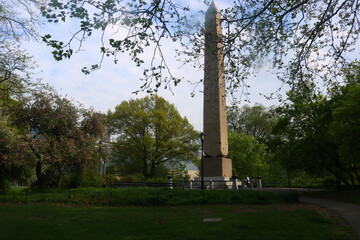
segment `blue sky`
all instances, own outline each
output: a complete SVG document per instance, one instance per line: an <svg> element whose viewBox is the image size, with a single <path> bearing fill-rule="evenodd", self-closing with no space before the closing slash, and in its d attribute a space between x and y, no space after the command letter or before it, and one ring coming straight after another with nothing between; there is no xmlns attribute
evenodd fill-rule
<svg viewBox="0 0 360 240"><path fill-rule="evenodd" d="M53 59L51 52L52 50L43 43L33 42L25 43L23 47L32 55L39 66L38 71L40 71L36 77L41 78L57 89L60 93L98 111L105 112L109 109L114 111L114 107L122 102L122 101L145 96L145 92L137 95L131 93L138 90L142 83L139 79L142 75L143 69L136 66L126 54L121 55L119 63L115 65L111 59L105 59L102 68L88 75L84 75L81 71L82 68L98 62L100 58L99 47L100 46L99 37L94 36L91 40L84 42L83 50L74 55L71 59L58 62ZM167 90L161 89L158 94L176 106L182 116L186 116L196 130L202 131L202 124L203 104L201 91L202 87L198 85L195 97L191 97L193 86L186 81L195 82L203 77L203 72L195 69L190 66L182 66L182 64L174 60L176 44L170 41L162 45L167 58L168 64L173 72L178 76L184 77L184 81L178 86L173 88L173 92ZM281 86L272 73L265 71L259 71L256 77L251 77L248 82L251 86L251 105L257 102L264 104L265 106L276 105L277 101L268 101L259 95L259 93L271 93ZM40 31L41 34L50 34L57 37L66 39L73 30L74 23L68 20L66 23L50 24L45 24ZM191 9L197 9L206 10L206 5L202 3L202 0L192 0L188 2ZM220 10L225 7L227 1L216 1L217 6ZM144 58L149 60L151 55L151 51L143 53Z"/></svg>

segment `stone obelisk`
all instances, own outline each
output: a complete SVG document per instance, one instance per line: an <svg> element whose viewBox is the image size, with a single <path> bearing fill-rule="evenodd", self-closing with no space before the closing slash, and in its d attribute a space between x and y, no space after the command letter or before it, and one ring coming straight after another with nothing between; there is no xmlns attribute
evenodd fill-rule
<svg viewBox="0 0 360 240"><path fill-rule="evenodd" d="M227 158L228 152L228 143L227 120L225 82L224 67L222 37L221 16L213 1L206 12L205 27L205 57L204 80L204 107L203 124L205 140L204 141L204 151L205 155L204 160L204 177L232 177L232 163L231 159Z"/></svg>

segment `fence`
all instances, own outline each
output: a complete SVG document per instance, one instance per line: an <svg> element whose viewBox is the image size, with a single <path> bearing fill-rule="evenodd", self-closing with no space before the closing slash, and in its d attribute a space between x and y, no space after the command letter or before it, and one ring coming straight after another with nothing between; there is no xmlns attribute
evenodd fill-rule
<svg viewBox="0 0 360 240"><path fill-rule="evenodd" d="M170 205L175 206L182 205L205 204L261 204L289 202L298 202L298 197L297 192L288 192L278 193L262 191L243 191L221 190L207 191L183 189L179 187L172 189L158 185L158 188L137 187L117 188L85 188L64 190L58 189L49 189L43 192L34 192L26 190L24 191L18 191L2 195L0 195L0 202L13 202L17 203L40 202L45 202L61 204L92 205L115 206L147 206ZM139 184L129 184L132 186L139 186Z"/></svg>
<svg viewBox="0 0 360 240"><path fill-rule="evenodd" d="M159 182L123 182L119 181L113 183L113 187L120 188L144 187L153 188L172 188L195 189L202 189L202 180L191 180L189 181L168 181L167 183ZM261 184L261 180L256 181L252 180L248 183L244 181L238 181L237 179L225 180L220 180L204 179L204 189L232 189L234 190L248 188L252 189L253 188L262 188Z"/></svg>

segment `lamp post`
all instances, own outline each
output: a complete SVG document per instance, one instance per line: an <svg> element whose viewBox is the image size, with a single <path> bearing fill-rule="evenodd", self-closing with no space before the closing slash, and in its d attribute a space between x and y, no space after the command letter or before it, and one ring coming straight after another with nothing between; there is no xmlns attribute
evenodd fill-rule
<svg viewBox="0 0 360 240"><path fill-rule="evenodd" d="M204 190L204 134L202 131L199 135L201 142L202 146L201 151L201 189Z"/></svg>

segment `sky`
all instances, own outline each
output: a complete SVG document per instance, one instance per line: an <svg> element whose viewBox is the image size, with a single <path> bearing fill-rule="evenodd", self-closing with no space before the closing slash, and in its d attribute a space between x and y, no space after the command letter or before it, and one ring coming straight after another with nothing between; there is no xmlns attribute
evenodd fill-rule
<svg viewBox="0 0 360 240"><path fill-rule="evenodd" d="M55 88L60 94L83 104L87 107L92 107L96 110L106 113L109 109L113 111L116 105L120 104L122 101L146 96L145 92L137 95L133 94L134 91L138 90L143 83L139 80L142 76L143 68L135 65L127 54L124 54L119 57L119 63L115 65L111 59L105 59L100 69L88 75L86 75L80 71L83 67L98 63L101 56L99 52L100 43L99 36L95 35L82 46L82 50L68 59L59 62L55 61L51 53L52 49L45 44L40 42L30 42L24 43L23 47L31 55L38 65L36 77L41 79ZM187 82L196 82L203 77L203 70L194 69L192 66L182 66L182 63L176 62L174 58L175 54L174 49L179 46L169 40L162 45L168 65L176 76L185 78L177 87L172 88L172 91L160 89L158 94L174 105L183 117L186 117L196 130L202 131L203 111L203 102L202 87L200 84L196 89L194 98L191 96L194 86ZM260 70L256 77L251 77L247 83L251 85L250 92L251 105L258 103L268 106L279 104L276 100L268 101L258 93L271 93L281 86L273 74L264 70ZM45 24L40 30L40 34L50 34L58 39L62 38L67 39L74 30L74 22L68 21L66 23L50 24ZM188 2L190 9L206 10L207 6L200 0L192 0ZM218 9L226 8L226 1L215 1ZM143 54L145 60L149 61L151 57L151 50ZM241 102L240 106L250 103Z"/></svg>

